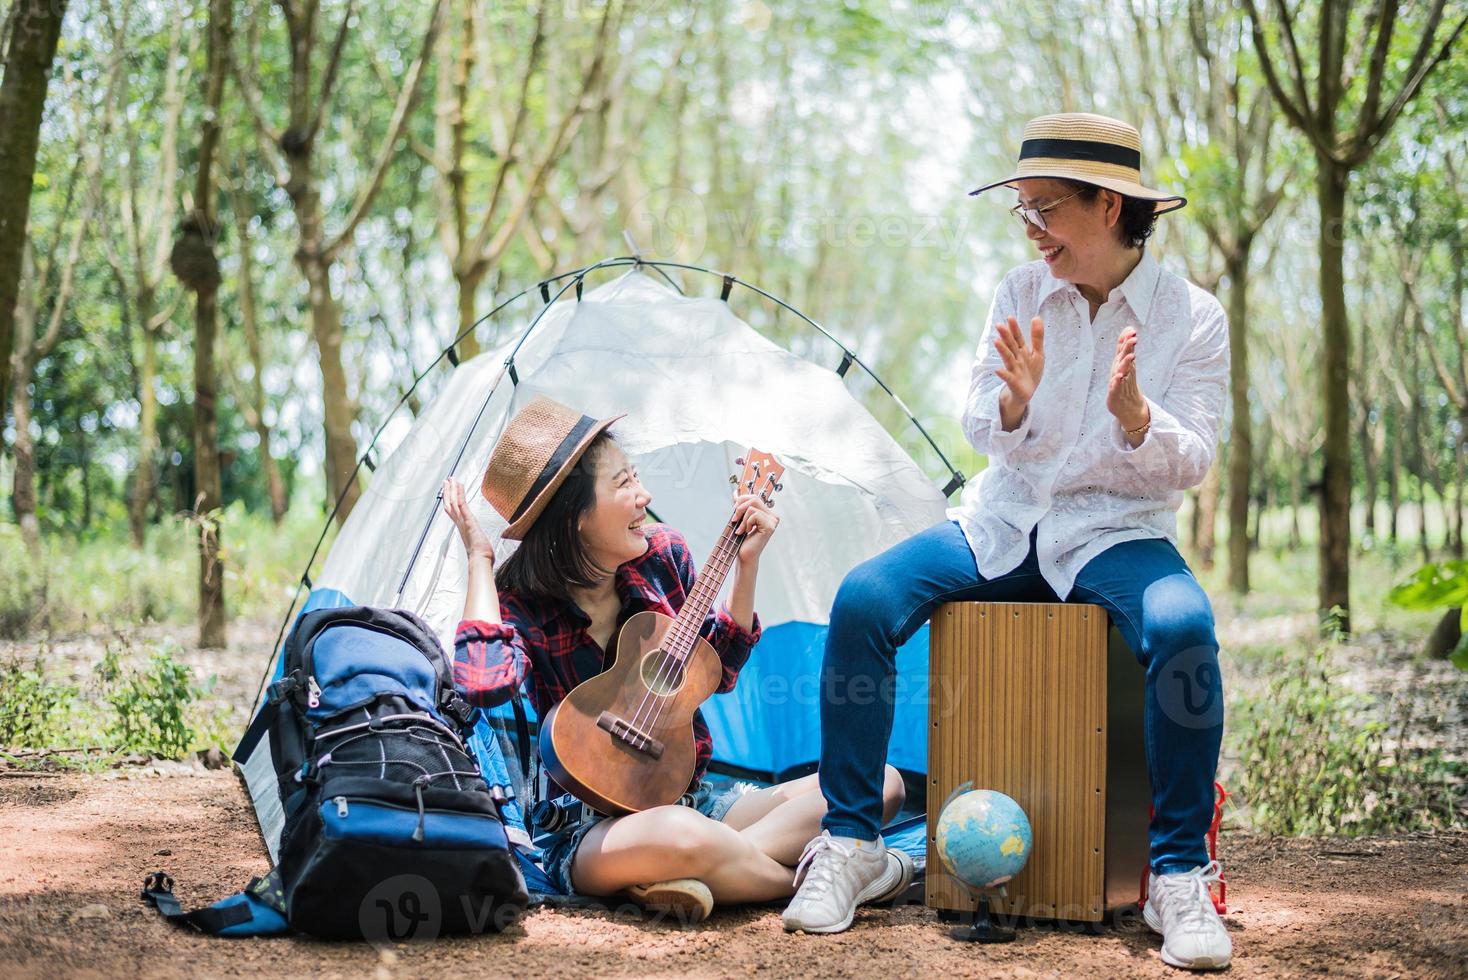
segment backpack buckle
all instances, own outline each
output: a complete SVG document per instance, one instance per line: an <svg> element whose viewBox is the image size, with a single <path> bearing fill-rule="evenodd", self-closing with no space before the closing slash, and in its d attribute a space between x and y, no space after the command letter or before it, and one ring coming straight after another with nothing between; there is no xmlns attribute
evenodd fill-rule
<svg viewBox="0 0 1468 980"><path fill-rule="evenodd" d="M461 727L466 728L470 725L473 714L473 707L455 691L449 693L442 699L441 710L458 723Z"/></svg>
<svg viewBox="0 0 1468 980"><path fill-rule="evenodd" d="M270 684L267 690L267 702L273 705L277 705L288 699L292 693L301 686L300 670L295 670L290 674Z"/></svg>
<svg viewBox="0 0 1468 980"><path fill-rule="evenodd" d="M295 781L304 784L314 784L321 768L320 761L313 759L307 759L303 763L300 769L295 776ZM322 759L329 757L329 752L328 755Z"/></svg>

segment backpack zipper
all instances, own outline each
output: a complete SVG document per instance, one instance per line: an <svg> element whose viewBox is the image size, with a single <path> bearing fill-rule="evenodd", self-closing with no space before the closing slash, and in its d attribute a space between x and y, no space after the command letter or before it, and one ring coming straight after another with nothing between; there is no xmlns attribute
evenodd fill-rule
<svg viewBox="0 0 1468 980"><path fill-rule="evenodd" d="M417 842L423 841L426 815L422 791L424 784L429 777L419 776L413 783L418 809L418 822L412 835L412 839Z"/></svg>
<svg viewBox="0 0 1468 980"><path fill-rule="evenodd" d="M412 842L421 843L425 840L426 814L430 812L459 816L472 816L494 821L504 827L503 819L497 815L467 812L462 810L443 808L427 808L422 797L422 786L415 784L415 793L417 800L418 821L411 836ZM346 820L349 816L349 804L353 801L366 804L370 809L374 807L383 809L413 812L415 808L412 804L406 806L368 797L349 797L338 795L329 799L335 805L338 818Z"/></svg>
<svg viewBox="0 0 1468 980"><path fill-rule="evenodd" d="M307 679L308 697L308 708L317 708L320 704L320 696L322 692L314 675L310 675Z"/></svg>

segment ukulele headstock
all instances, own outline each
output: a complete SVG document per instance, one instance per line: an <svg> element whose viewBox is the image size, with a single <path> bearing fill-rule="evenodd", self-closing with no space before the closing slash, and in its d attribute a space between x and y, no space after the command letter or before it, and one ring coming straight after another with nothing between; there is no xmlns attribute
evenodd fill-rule
<svg viewBox="0 0 1468 980"><path fill-rule="evenodd" d="M786 468L771 455L751 447L742 456L735 460L736 464L743 467L741 475L730 478L738 493L756 493L766 505L773 507L773 495L784 487L781 482Z"/></svg>

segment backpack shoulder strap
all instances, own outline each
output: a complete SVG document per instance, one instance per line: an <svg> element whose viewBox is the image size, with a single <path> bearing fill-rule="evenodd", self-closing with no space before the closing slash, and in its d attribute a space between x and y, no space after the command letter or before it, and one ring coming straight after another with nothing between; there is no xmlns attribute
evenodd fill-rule
<svg viewBox="0 0 1468 980"><path fill-rule="evenodd" d="M185 912L172 891L173 879L163 871L148 874L140 897L156 909L165 920L181 927L191 927L210 935L236 937L282 934L290 931L283 909L283 901L277 873L273 871L264 877L253 879L245 889L210 906Z"/></svg>

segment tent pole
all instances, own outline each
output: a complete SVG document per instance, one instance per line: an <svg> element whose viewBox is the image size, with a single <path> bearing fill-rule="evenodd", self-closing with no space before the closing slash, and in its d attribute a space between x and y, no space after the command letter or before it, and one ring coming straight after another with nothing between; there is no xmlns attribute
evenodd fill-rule
<svg viewBox="0 0 1468 980"><path fill-rule="evenodd" d="M574 287L579 298L586 273L602 267L629 264L636 260L618 258L605 260L582 270L558 290L536 315L522 333L507 357L500 373L490 387L471 424L460 443L448 471L451 475L457 472L469 445L506 373L510 373L513 384L519 385L514 366L515 358L524 342L549 310L568 290ZM442 502L443 491L440 485L430 510L408 559L393 600L393 607L399 607L408 582Z"/></svg>
<svg viewBox="0 0 1468 980"><path fill-rule="evenodd" d="M951 475L943 495L949 496L966 482L904 402L866 363L818 322L780 298L732 275L694 264L644 258L633 246L634 255L615 257L557 274L517 292L463 330L415 378L380 424L326 520L279 629L277 639L261 679L255 700L258 707L302 589L344 498L346 488L355 481L368 454L372 452L384 430L424 380L445 358L456 368L459 362L456 347L467 335L536 288L541 294L545 304L524 332L520 335L506 362L458 452L450 472L457 469L472 434L505 373L512 372L512 381L518 385L518 377L514 375L514 357L550 306L575 284L578 288L587 274L600 269L632 266L653 268L682 296L684 290L664 271L671 268L717 276L723 278L722 298L726 300L733 284L741 285L803 320L843 351L841 377L854 362L900 407ZM441 503L442 492L440 488L398 587L394 602L398 604ZM565 279L573 279L551 296L550 286Z"/></svg>

